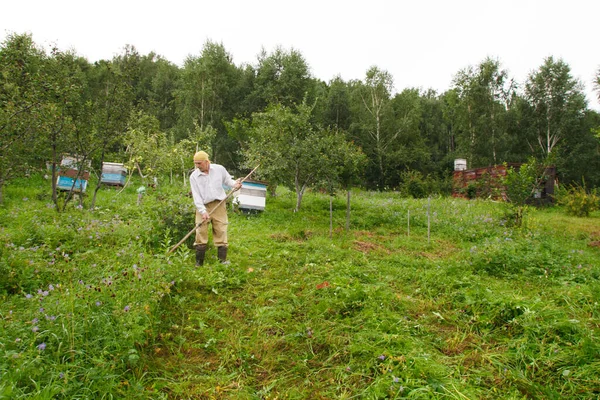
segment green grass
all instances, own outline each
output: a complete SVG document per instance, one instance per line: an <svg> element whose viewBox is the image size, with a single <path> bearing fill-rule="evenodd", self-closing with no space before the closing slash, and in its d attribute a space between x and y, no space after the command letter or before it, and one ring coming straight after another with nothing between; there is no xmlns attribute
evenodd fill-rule
<svg viewBox="0 0 600 400"><path fill-rule="evenodd" d="M168 257L166 251L193 227L193 206L185 187L167 186L148 192L138 207L135 185L122 191L102 189L95 212L70 206L61 215L51 208L47 181L36 176L7 186L5 203L0 209L0 323L0 398L276 399L374 399L397 398L428 399L583 399L600 397L600 323L600 212L585 218L568 217L561 208L529 209L523 228L509 227L505 205L481 200L468 201L450 198L406 199L394 193L353 192L351 231L345 231L345 195L334 198L333 231L330 238L329 197L308 192L300 212L294 214L295 194L280 188L277 197L268 197L266 211L253 215L230 212L230 265L218 264L214 247L209 247L206 267L195 269L189 241Z"/></svg>

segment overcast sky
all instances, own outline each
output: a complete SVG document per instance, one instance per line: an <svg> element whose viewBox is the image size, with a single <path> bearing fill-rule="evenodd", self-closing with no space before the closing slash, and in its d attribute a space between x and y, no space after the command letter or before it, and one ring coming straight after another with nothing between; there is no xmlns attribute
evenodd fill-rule
<svg viewBox="0 0 600 400"><path fill-rule="evenodd" d="M152 51L180 66L188 55L198 56L207 40L223 44L237 66L246 63L254 64L261 49L271 52L279 45L285 50L295 49L304 56L314 76L327 82L339 75L345 80L364 79L366 71L374 65L393 74L396 91L409 87L432 88L441 93L450 87L454 76L460 69L477 65L488 56L499 60L503 68L520 83L549 56L562 59L571 66L572 75L584 84L589 107L599 111L600 105L592 82L600 66L600 53L598 49L598 20L600 16L600 0L509 0L499 1L477 0L362 0L307 0L297 1L275 0L173 0L169 1L109 0L91 2L79 0L12 0L4 2L0 10L0 34L3 42L8 33L31 33L36 44L47 47L55 45L64 50L71 49L92 62L121 54L125 44L133 45L143 55Z"/></svg>

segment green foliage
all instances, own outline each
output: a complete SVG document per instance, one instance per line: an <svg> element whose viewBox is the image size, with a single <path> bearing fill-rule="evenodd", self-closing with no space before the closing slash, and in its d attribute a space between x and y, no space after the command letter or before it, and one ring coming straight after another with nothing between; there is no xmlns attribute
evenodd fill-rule
<svg viewBox="0 0 600 400"><path fill-rule="evenodd" d="M506 106L511 100L515 93L515 82L509 78L507 71L502 69L500 61L488 57L476 66L470 66L458 72L455 76L453 83L458 96L456 105L453 110L457 133L456 142L458 152L467 155L470 163L477 166L496 165L500 163L499 154L500 150L505 147L507 139L507 117Z"/></svg>
<svg viewBox="0 0 600 400"><path fill-rule="evenodd" d="M404 194L413 198L425 198L431 191L428 186L428 183L421 173L417 171L408 170L401 173L401 177L402 183L400 187L400 191Z"/></svg>
<svg viewBox="0 0 600 400"><path fill-rule="evenodd" d="M170 157L166 154L167 144L166 134L159 129L159 122L154 116L148 115L140 111L133 111L130 116L126 134L127 152L129 159L126 164L127 168L131 170L137 169L141 177L145 180L146 184L153 183L154 178L165 173L168 169Z"/></svg>
<svg viewBox="0 0 600 400"><path fill-rule="evenodd" d="M468 199L473 199L477 197L477 184L473 182L470 182L466 187L464 190L465 193Z"/></svg>
<svg viewBox="0 0 600 400"><path fill-rule="evenodd" d="M534 158L530 158L528 162L521 165L517 170L511 167L507 167L506 175L502 181L504 185L506 198L510 206L510 208L507 214L516 226L521 226L527 207L528 202L532 200L537 191L540 190L541 184L544 178L544 169Z"/></svg>
<svg viewBox="0 0 600 400"><path fill-rule="evenodd" d="M151 226L151 234L148 238L148 245L159 248L165 239L164 235L168 232L169 238L176 240L184 236L193 228L195 223L194 218L195 209L189 191L186 186L186 190L172 190L164 189L160 192L155 193L152 199L147 199L152 202L146 206L149 208L148 222ZM186 243L190 249L193 247L194 235L191 235L189 239Z"/></svg>
<svg viewBox="0 0 600 400"><path fill-rule="evenodd" d="M502 180L486 171L477 180L473 185L475 190L476 196L487 199L497 199L501 198L502 186ZM469 192L469 186L466 191Z"/></svg>
<svg viewBox="0 0 600 400"><path fill-rule="evenodd" d="M149 399L210 397L221 398L388 398L399 397L520 398L525 390L529 397L581 397L580 393L593 393L597 367L597 327L600 273L596 241L598 214L583 219L562 215L562 208L531 210L527 227L516 229L505 224L502 207L496 202L435 197L425 201L391 193L354 191L353 231L337 230L329 237L329 195L308 191L302 210L292 213L296 193L280 186L276 197L268 197L265 212L251 215L230 213L230 265L217 264L214 248L209 249L205 268L194 269L193 251L183 245L171 256L164 253L193 226L193 205L183 184L149 189L138 206L135 183L121 191L100 189L97 209L90 211L71 206L58 215L40 188L50 184L40 177L10 183L0 220L0 323L3 334L0 340L0 394L14 398L68 398L101 397ZM333 196L333 225L340 228L346 219L343 196Z"/></svg>
<svg viewBox="0 0 600 400"><path fill-rule="evenodd" d="M116 208L128 215L127 204L105 204L115 193L105 192L109 197L101 196L102 205L92 214L77 208L67 209L64 214L56 214L52 208L32 199L20 199L19 211L14 210L12 217L16 222L24 218L29 220L13 233L3 231L0 241L3 250L0 254L0 268L8 279L2 281L0 292L4 303L2 308L4 340L0 360L3 382L12 382L12 395L60 398L71 398L99 394L117 397L131 397L130 391L143 391L143 372L139 369L143 347L154 341L156 323L151 316L158 311L160 303L173 284L165 269L164 259L147 252L145 236L147 221L140 215L135 219L125 219L115 213Z"/></svg>
<svg viewBox="0 0 600 400"><path fill-rule="evenodd" d="M353 141L351 146L366 155L358 174L345 172L329 181L321 176L315 179L315 185L333 187L350 177L367 189L407 191L400 174L414 170L427 178L428 194L446 192L444 181L450 176L452 159L459 155L468 159L472 166L498 165L504 162L521 162L531 157L553 155L561 182L568 184L584 177L591 187L597 187L599 182L596 132L600 114L586 108L581 83L573 78L568 64L550 57L522 84L518 86L497 60L487 58L478 64L457 72L451 89L444 93L414 88L394 88L394 77L375 66L369 68L363 80L342 81L338 76L328 83L312 78L307 60L297 51L278 48L271 52L261 51L255 65L234 65L232 56L222 44L206 41L199 55L190 55L181 68L152 52L143 56L133 45L126 45L123 52L112 59L91 63L72 52L62 52L55 48L47 53L36 45L30 35L8 35L0 49L0 131L0 201L4 183L44 166L47 161L59 162L64 154L76 154L92 162L92 176L97 175L104 161L128 162L151 180L168 172L185 177L179 153L175 158L173 150L185 148L191 142L209 151L214 160L237 172L252 168L248 153L257 124L253 117L267 112L269 106L276 104L298 113L297 106L310 104L307 120L315 143L326 137L313 151L330 145L332 131ZM494 187L483 185L477 188L478 196L495 198ZM155 119L149 131L150 125L130 116L137 113ZM414 195L422 196L418 181L409 180ZM538 152L529 143L541 143ZM289 142L285 146L295 147L297 143ZM343 143L339 135L334 142Z"/></svg>
<svg viewBox="0 0 600 400"><path fill-rule="evenodd" d="M539 143L544 157L549 157L561 139L565 138L569 132L576 130L582 118L585 107L585 97L581 83L571 75L570 67L561 59L556 60L551 56L544 60L543 65L529 76L525 86L525 95L532 108L532 114L536 137L532 140Z"/></svg>
<svg viewBox="0 0 600 400"><path fill-rule="evenodd" d="M281 184L296 193L296 210L300 209L303 195L308 188L319 186L329 189L337 184L350 185L356 178L359 167L364 158L362 151L346 141L343 133L327 130L322 130L311 123L311 108L304 103L294 109L279 105L273 105L266 112L254 114L248 146L244 152L249 169L260 164L257 175L266 179L273 185Z"/></svg>
<svg viewBox="0 0 600 400"><path fill-rule="evenodd" d="M10 35L0 46L0 101L0 205L3 200L3 186L12 178L22 176L26 168L35 162L31 149L36 143L35 133L37 125L42 119L42 94L44 90L44 84L43 73L46 56L35 44L30 35Z"/></svg>
<svg viewBox="0 0 600 400"><path fill-rule="evenodd" d="M596 210L600 209L600 197L595 189L587 190L584 184L580 185L571 185L567 187L561 187L558 192L556 197L559 204L564 206L569 214L581 217L589 217L590 213Z"/></svg>

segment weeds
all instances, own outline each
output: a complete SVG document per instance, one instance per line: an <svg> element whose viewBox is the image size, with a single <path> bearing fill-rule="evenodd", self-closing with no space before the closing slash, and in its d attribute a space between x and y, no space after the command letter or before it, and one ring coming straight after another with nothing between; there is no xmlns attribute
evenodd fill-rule
<svg viewBox="0 0 600 400"><path fill-rule="evenodd" d="M210 248L205 268L194 268L192 251L184 245L168 257L165 252L194 225L190 202L182 189L167 187L148 192L138 207L134 188L116 196L114 191L100 191L95 212L72 207L59 214L45 205L35 180L28 190L26 181L6 187L6 206L0 210L0 284L2 337L0 341L0 398L207 398L230 399L289 398L489 398L594 398L599 395L598 330L600 291L599 248L588 245L598 239L598 215L591 213L587 219L568 217L558 209L530 209L522 227L506 226L502 205L491 201L433 198L428 201L404 198L395 193L353 193L351 231L345 231L345 198L334 199L334 235L329 238L329 196L307 193L303 211L293 214L294 194L279 188L278 197L268 198L266 212L256 215L230 213L230 265L220 265Z"/></svg>

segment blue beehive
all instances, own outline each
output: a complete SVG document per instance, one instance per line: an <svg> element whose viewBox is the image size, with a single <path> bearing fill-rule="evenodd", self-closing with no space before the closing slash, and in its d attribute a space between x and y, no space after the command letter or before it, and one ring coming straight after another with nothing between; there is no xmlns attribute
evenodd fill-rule
<svg viewBox="0 0 600 400"><path fill-rule="evenodd" d="M84 193L86 190L88 181L85 179L76 179L74 187L73 184L74 178L67 176L63 175L59 175L57 181L57 189L59 190L70 191L72 187L74 192L80 192ZM89 178L89 174L88 175Z"/></svg>
<svg viewBox="0 0 600 400"><path fill-rule="evenodd" d="M65 156L62 160L59 168L57 180L57 190L69 191L72 190L78 193L85 193L90 175L89 171L84 170L80 172L78 168L89 168L91 164L88 159L84 165L81 165L81 158L70 156Z"/></svg>
<svg viewBox="0 0 600 400"><path fill-rule="evenodd" d="M122 163L116 163L104 162L102 168L101 183L108 185L119 186L124 186L127 174L127 170Z"/></svg>

